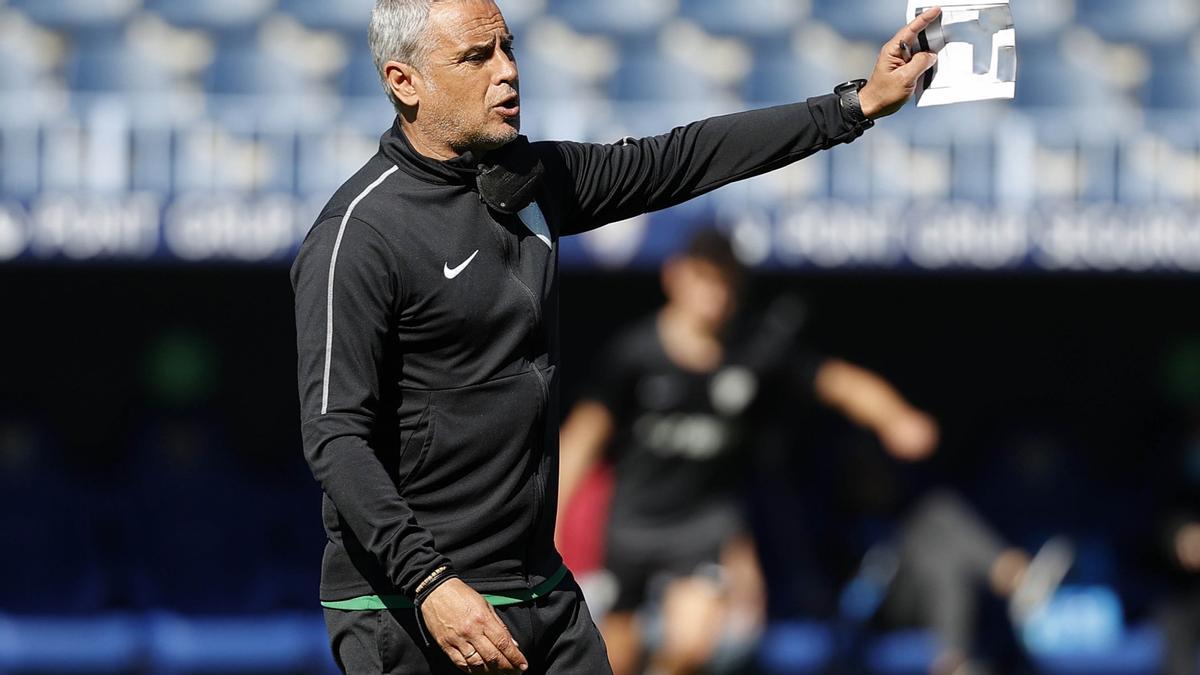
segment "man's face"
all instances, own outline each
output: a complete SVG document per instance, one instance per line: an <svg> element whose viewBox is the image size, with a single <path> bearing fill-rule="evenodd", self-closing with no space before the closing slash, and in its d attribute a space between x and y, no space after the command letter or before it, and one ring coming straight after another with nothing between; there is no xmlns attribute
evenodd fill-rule
<svg viewBox="0 0 1200 675"><path fill-rule="evenodd" d="M707 327L711 331L719 331L733 315L737 302L737 282L730 272L707 260L684 256L668 262L663 271L664 290L670 303Z"/></svg>
<svg viewBox="0 0 1200 675"><path fill-rule="evenodd" d="M494 0L451 0L433 4L429 20L428 37L431 46L419 79L413 83L420 98L415 123L429 140L444 145L458 154L495 149L515 139L520 131L518 72L512 49L512 37Z"/></svg>

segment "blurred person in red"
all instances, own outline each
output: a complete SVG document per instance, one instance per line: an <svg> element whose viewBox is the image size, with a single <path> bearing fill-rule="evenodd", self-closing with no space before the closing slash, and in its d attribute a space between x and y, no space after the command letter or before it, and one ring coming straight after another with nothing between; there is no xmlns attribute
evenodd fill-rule
<svg viewBox="0 0 1200 675"><path fill-rule="evenodd" d="M734 635L733 643L752 644L766 616L764 582L753 542L743 518L739 494L761 407L766 400L817 400L874 433L889 453L908 462L928 457L938 444L938 426L930 416L912 406L884 378L846 361L795 350L796 314L777 302L755 329L742 336L733 328L744 271L726 237L713 230L702 230L662 267L661 279L667 305L617 338L599 364L592 389L568 416L561 431L560 509L565 508L585 476L607 455L614 465L615 482L607 526L604 565L616 581L615 599L602 628L616 675L641 672L646 627L637 611L650 600L661 608L662 636L650 659L653 673L691 673L704 669L725 637Z"/></svg>

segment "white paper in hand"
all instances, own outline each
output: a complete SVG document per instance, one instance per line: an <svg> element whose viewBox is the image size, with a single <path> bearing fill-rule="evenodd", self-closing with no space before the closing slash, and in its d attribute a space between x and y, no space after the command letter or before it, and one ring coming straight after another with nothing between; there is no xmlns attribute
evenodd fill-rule
<svg viewBox="0 0 1200 675"><path fill-rule="evenodd" d="M1008 0L980 2L909 0L907 20L912 20L931 7L940 5L943 14L919 35L918 44L913 46L915 51L932 51L938 53L938 61L918 83L916 95L919 107L981 100L1014 98L1017 70L1016 33Z"/></svg>

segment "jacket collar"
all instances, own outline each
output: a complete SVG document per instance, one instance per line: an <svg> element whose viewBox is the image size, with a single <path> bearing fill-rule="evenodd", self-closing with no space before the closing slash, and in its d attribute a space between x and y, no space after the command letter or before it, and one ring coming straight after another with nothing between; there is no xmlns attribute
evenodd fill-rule
<svg viewBox="0 0 1200 675"><path fill-rule="evenodd" d="M381 138L381 153L401 170L416 178L430 183L474 186L479 169L480 158L474 153L470 152L450 160L437 160L423 155L416 151L401 128L398 115L392 126Z"/></svg>
<svg viewBox="0 0 1200 675"><path fill-rule="evenodd" d="M542 182L545 167L527 139L522 136L500 149L483 154L469 153L447 161L436 160L422 155L414 149L401 128L398 116L392 127L381 139L381 153L401 170L419 180L432 184L464 186L479 193L481 200L494 210L510 215L518 213L534 200Z"/></svg>

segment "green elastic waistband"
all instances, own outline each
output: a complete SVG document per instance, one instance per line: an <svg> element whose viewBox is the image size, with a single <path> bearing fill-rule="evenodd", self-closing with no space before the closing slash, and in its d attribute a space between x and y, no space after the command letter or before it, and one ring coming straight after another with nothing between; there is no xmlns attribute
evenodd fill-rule
<svg viewBox="0 0 1200 675"><path fill-rule="evenodd" d="M326 608L347 611L360 611L394 609L415 609L413 601L402 595L369 595L338 601L322 601L321 605ZM569 572L565 565L545 581L530 589L522 589L501 594L483 594L484 599L493 606L502 606L513 605L531 601L544 596L555 589Z"/></svg>

